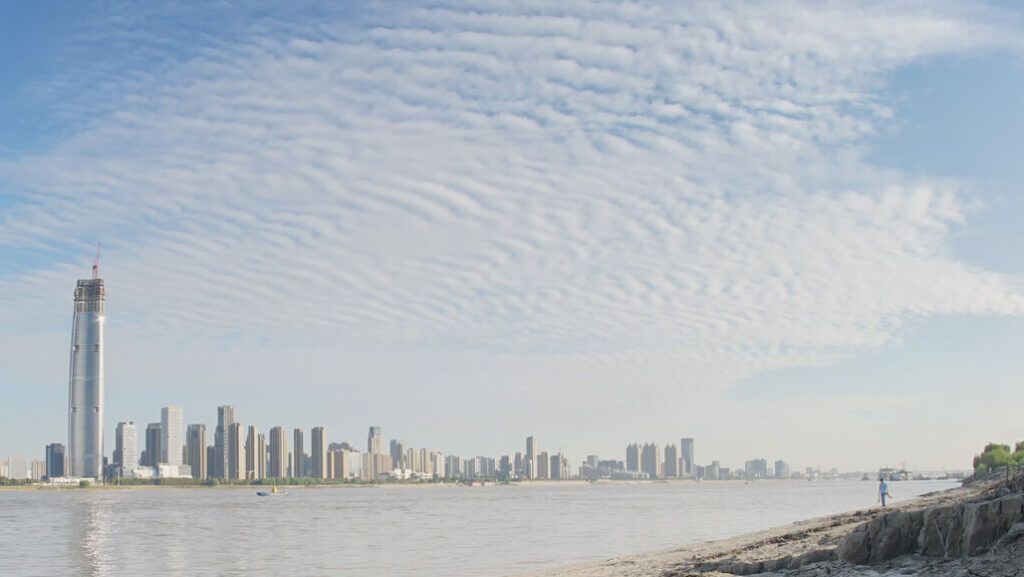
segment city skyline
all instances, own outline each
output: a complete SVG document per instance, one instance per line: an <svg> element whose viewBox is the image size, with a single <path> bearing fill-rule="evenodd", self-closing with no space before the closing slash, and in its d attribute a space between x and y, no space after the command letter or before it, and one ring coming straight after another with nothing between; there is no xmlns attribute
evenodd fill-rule
<svg viewBox="0 0 1024 577"><path fill-rule="evenodd" d="M299 3L227 8L220 4L34 3L15 9L0 25L0 128L0 455L37 454L54 442L81 456L69 395L69 292L102 240L104 265L103 403L81 401L106 424L89 441L110 457L118 423L134 421L139 443L158 447L187 434L154 412L166 406L204 417L216 467L246 475L245 444L255 425L254 448L283 422L304 428L306 448L313 446L313 425L362 448L371 423L392 435L463 455L487 454L525 433L560 443L537 451L613 455L626 443L695 437L699 455L737 466L753 456L857 471L906 462L914 469L960 468L988 441L1015 442L1024 371L1024 267L1014 247L1024 245L1024 170L1016 156L1024 146L1024 18L1020 5L1004 2L815 3L795 1L769 7L754 2L506 4L458 0L442 6L416 2L327 7ZM213 407L236 406L246 429L211 423Z"/></svg>

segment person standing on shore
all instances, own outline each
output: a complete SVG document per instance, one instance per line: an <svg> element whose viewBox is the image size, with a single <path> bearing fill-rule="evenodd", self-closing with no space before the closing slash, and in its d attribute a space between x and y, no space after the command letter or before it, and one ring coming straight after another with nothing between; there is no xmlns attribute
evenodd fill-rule
<svg viewBox="0 0 1024 577"><path fill-rule="evenodd" d="M888 492L888 487L886 482L881 476L879 479L880 484L878 489L879 499L883 507L887 506L886 505L886 497L893 497Z"/></svg>

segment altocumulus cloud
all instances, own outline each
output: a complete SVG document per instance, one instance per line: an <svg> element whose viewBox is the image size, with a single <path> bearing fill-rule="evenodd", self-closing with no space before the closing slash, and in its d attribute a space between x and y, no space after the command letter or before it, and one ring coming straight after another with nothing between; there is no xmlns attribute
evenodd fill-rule
<svg viewBox="0 0 1024 577"><path fill-rule="evenodd" d="M976 268L950 257L950 231L967 224L976 204L956 182L907 176L867 164L863 151L892 116L880 94L888 73L922 58L1019 47L1015 33L977 11L924 4L573 2L403 4L345 21L262 21L228 39L206 40L178 59L166 54L158 73L135 68L102 72L114 101L73 103L74 111L102 110L49 150L2 161L5 180L27 191L1 218L0 251L43 250L64 240L101 238L113 249L105 277L116 284L119 330L137 345L189 331L218 342L228 335L257 335L260 342L353 342L379 351L424 350L443 356L514 359L509 363L570 366L557 382L567 392L582 390L572 372L650 376L660 394L690 394L768 368L822 364L893 340L907 319L949 314L1016 315L1024 313L1020 280ZM16 304L0 310L3 326L29 327L46 302L64 302L77 268L36 264L4 274L0 287ZM51 329L63 332L67 310L58 309Z"/></svg>

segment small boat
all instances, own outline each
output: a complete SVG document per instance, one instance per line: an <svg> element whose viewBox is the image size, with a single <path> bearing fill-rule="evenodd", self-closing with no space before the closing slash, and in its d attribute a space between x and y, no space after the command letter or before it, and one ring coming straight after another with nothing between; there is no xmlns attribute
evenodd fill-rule
<svg viewBox="0 0 1024 577"><path fill-rule="evenodd" d="M287 492L279 492L275 484L270 491L256 491L257 496L263 496L261 497L272 496L287 495Z"/></svg>

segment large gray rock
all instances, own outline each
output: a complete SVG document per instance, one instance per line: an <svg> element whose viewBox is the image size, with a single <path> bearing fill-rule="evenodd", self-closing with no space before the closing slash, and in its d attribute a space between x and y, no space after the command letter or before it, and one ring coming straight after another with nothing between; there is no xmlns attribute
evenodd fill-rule
<svg viewBox="0 0 1024 577"><path fill-rule="evenodd" d="M976 555L985 551L1007 532L1014 523L1024 521L1024 495L1018 494L1013 494L993 500L965 505L962 554L969 555Z"/></svg>

